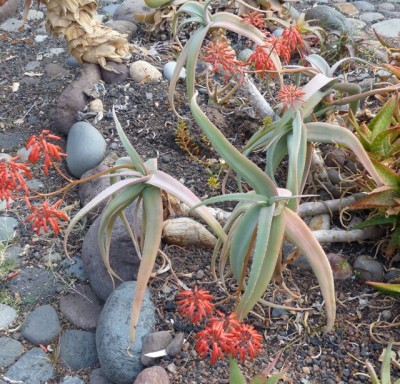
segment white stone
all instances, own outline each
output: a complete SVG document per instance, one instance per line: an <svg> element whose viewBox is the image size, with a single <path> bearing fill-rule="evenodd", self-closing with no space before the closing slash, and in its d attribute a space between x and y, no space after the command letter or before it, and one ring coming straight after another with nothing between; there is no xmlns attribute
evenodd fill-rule
<svg viewBox="0 0 400 384"><path fill-rule="evenodd" d="M18 32L20 28L24 26L24 23L20 20L14 18L10 18L0 25L0 30L7 32Z"/></svg>
<svg viewBox="0 0 400 384"><path fill-rule="evenodd" d="M171 62L166 63L163 69L163 74L166 79L170 81L171 80L177 64L175 61L171 61ZM184 79L186 78L186 69L184 68L182 68L179 75L179 78Z"/></svg>
<svg viewBox="0 0 400 384"><path fill-rule="evenodd" d="M162 77L161 72L151 64L141 60L135 62L131 64L130 69L130 76L135 82L146 83L154 83L159 81Z"/></svg>
<svg viewBox="0 0 400 384"><path fill-rule="evenodd" d="M46 35L36 35L35 37L35 41L39 43L43 42L48 39L48 36Z"/></svg>
<svg viewBox="0 0 400 384"><path fill-rule="evenodd" d="M41 11L36 10L32 9L30 9L28 14L27 16L27 20L30 21L40 20L44 18L44 13ZM22 17L22 12L21 15Z"/></svg>

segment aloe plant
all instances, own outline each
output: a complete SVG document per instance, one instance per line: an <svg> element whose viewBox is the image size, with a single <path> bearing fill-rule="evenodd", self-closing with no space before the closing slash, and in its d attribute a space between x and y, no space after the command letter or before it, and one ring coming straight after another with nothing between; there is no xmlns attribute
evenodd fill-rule
<svg viewBox="0 0 400 384"><path fill-rule="evenodd" d="M286 189L278 189L272 179L232 145L206 116L198 105L195 94L191 99L190 108L194 118L221 157L225 160L240 177L253 189L254 193L240 193L217 197L206 200L201 205L229 200L234 201L240 201L225 225L228 240L223 243L219 240L214 252L213 261L222 247L220 267L222 273L229 254L230 260L230 266L234 276L239 282L239 287L244 291L239 300L236 309L239 318L243 319L263 295L273 276L275 269L279 266L282 243L285 236L296 245L307 258L318 279L325 302L327 321L326 329L331 330L334 324L335 314L335 299L333 277L329 262L322 248L306 225L295 212L286 206L287 201L298 197ZM247 280L247 269L251 263L250 269Z"/></svg>
<svg viewBox="0 0 400 384"><path fill-rule="evenodd" d="M122 219L135 244L137 243L132 234L123 210L136 201L141 203L143 207L143 229L140 241L140 248L141 260L138 273L137 284L131 315L130 340L134 340L135 330L139 317L142 300L160 245L163 221L163 208L161 192L165 191L190 206L200 203L199 199L186 187L169 175L157 169L156 159L143 162L129 141L122 128L113 109L114 121L122 143L129 156L118 160L115 167L110 169L110 177L113 184L97 196L78 212L71 221L66 231L64 241L64 248L67 255L67 244L69 235L76 223L102 201L109 199L108 203L103 212L98 234L99 246L103 261L108 271L113 278L119 278L110 266L109 253L112 232L115 221L118 217ZM214 231L222 242L226 238L225 233L220 225L205 207L200 207L195 210Z"/></svg>
<svg viewBox="0 0 400 384"><path fill-rule="evenodd" d="M366 364L369 374L371 380L371 384L392 384L390 370L391 362L392 343L389 344L385 351L383 355L383 359L381 369L380 379L371 363L367 360ZM397 379L393 384L400 384L400 379Z"/></svg>

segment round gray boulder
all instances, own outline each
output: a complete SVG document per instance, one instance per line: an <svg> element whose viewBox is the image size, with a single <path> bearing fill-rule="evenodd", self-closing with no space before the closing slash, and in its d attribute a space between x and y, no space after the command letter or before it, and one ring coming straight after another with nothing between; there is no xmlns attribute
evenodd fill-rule
<svg viewBox="0 0 400 384"><path fill-rule="evenodd" d="M141 361L142 340L144 336L152 332L156 322L155 313L155 307L150 298L149 291L146 289L134 341L132 344L129 339L129 331L132 303L136 287L136 282L125 282L112 292L107 301L100 316L96 332L96 342L99 360L103 374L111 381L117 384L131 384L140 373L143 368Z"/></svg>
<svg viewBox="0 0 400 384"><path fill-rule="evenodd" d="M106 141L97 129L90 124L85 122L76 122L71 128L68 135L66 152L68 156L66 160L68 169L71 174L79 179L85 172L92 169L101 163L105 155L106 147Z"/></svg>

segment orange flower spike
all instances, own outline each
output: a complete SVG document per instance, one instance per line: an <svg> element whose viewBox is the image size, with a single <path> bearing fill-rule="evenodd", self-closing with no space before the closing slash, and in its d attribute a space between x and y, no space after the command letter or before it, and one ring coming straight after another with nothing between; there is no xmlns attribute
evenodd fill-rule
<svg viewBox="0 0 400 384"><path fill-rule="evenodd" d="M230 353L231 349L231 339L229 333L225 332L222 321L213 321L206 326L202 331L198 332L195 336L198 340L195 346L196 351L201 358L204 359L211 348L211 365L214 365L218 359L224 359L224 353Z"/></svg>
<svg viewBox="0 0 400 384"><path fill-rule="evenodd" d="M288 107L292 107L294 108L296 103L299 101L304 101L300 98L305 95L305 92L300 88L294 85L284 85L280 91L278 92L277 96L283 104L283 106L284 106L282 111L285 111Z"/></svg>
<svg viewBox="0 0 400 384"><path fill-rule="evenodd" d="M186 318L194 324L198 324L205 318L209 317L213 313L214 307L213 302L212 304L213 297L208 291L199 289L196 285L192 291L188 290L180 292L177 297L178 310L182 317Z"/></svg>
<svg viewBox="0 0 400 384"><path fill-rule="evenodd" d="M229 45L226 41L222 42L215 42L211 41L205 48L205 54L204 61L212 64L213 67L212 72L217 72L220 67L226 72L226 76L225 80L228 80L229 75L234 75L238 74L242 72L241 68L244 64L236 59L236 53Z"/></svg>
<svg viewBox="0 0 400 384"><path fill-rule="evenodd" d="M57 236L60 230L59 225L57 220L68 221L69 219L67 215L62 211L58 209L63 200L59 200L54 204L50 206L48 200L45 200L41 206L32 206L31 209L34 212L26 218L25 221L33 221L31 229L35 231L38 235L43 227L43 231L47 232L49 223L53 230L55 235Z"/></svg>
<svg viewBox="0 0 400 384"><path fill-rule="evenodd" d="M262 347L261 343L262 337L253 327L245 324L241 324L240 326L232 329L231 334L234 344L232 348L234 356L239 355L240 360L244 363L246 359L247 354L249 355L250 359L254 360L255 356L260 353Z"/></svg>
<svg viewBox="0 0 400 384"><path fill-rule="evenodd" d="M263 46L257 46L253 53L250 56L247 63L248 65L252 65L255 69L255 70L259 72L258 75L263 79L265 76L265 72L270 70L274 70L275 67L271 59L271 54L270 52L271 48L268 44Z"/></svg>
<svg viewBox="0 0 400 384"><path fill-rule="evenodd" d="M265 14L258 12L254 11L249 14L243 14L242 16L243 22L254 26L261 30L265 29Z"/></svg>
<svg viewBox="0 0 400 384"><path fill-rule="evenodd" d="M296 49L297 46L304 47L304 45L301 34L299 30L298 26L290 26L284 30L282 34L282 38L285 43L292 51Z"/></svg>
<svg viewBox="0 0 400 384"><path fill-rule="evenodd" d="M44 173L48 175L48 170L52 163L55 159L59 161L61 160L61 157L66 157L67 155L61 152L62 148L47 141L48 139L57 140L57 141L62 139L58 136L51 134L49 130L43 130L41 134L32 136L28 141L26 145L26 149L32 149L27 159L32 163L36 163L39 159L44 158Z"/></svg>

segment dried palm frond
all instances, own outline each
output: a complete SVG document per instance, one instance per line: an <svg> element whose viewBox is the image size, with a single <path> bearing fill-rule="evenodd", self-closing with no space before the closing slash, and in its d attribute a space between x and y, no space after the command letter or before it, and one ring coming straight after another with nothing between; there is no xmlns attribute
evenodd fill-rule
<svg viewBox="0 0 400 384"><path fill-rule="evenodd" d="M93 0L36 0L46 6L47 10L46 28L52 34L57 37L62 37L66 39L68 46L68 51L80 62L98 63L103 68L110 71L116 71L111 67L107 66L106 61L109 60L120 63L130 58L133 47L127 40L125 34L122 34L100 23L97 18L97 2ZM30 0L26 0L24 17L30 5Z"/></svg>

